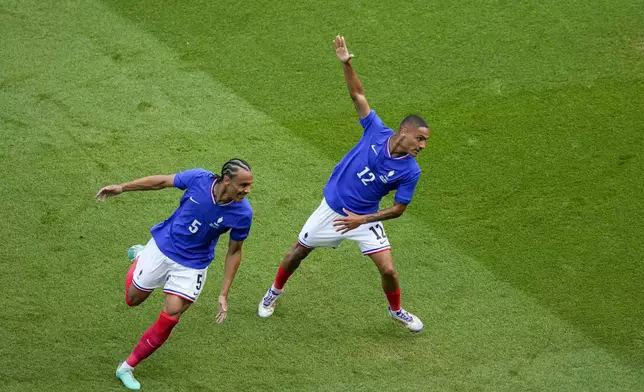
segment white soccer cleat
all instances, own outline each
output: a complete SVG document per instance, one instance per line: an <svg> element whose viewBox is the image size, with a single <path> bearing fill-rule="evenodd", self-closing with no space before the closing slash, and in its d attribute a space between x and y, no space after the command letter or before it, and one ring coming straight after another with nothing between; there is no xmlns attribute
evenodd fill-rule
<svg viewBox="0 0 644 392"><path fill-rule="evenodd" d="M403 324L409 330L414 333L420 332L423 328L423 323L419 318L412 314L406 311L402 308L397 311L393 311L389 307L389 313L391 317L397 320Z"/></svg>
<svg viewBox="0 0 644 392"><path fill-rule="evenodd" d="M258 315L263 318L269 318L273 313L275 308L276 302L282 292L283 291L278 291L271 286L267 292L260 302L258 306Z"/></svg>

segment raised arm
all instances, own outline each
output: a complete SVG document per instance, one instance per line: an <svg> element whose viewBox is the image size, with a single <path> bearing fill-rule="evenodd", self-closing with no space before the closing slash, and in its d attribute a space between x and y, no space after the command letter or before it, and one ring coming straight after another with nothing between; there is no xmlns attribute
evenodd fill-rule
<svg viewBox="0 0 644 392"><path fill-rule="evenodd" d="M356 111L361 118L365 117L370 113L370 108L366 98L364 89L352 66L352 62L353 54L350 54L346 46L345 38L341 36L337 36L334 41L334 45L337 58L341 61L343 68L345 79L350 95L355 107Z"/></svg>
<svg viewBox="0 0 644 392"><path fill-rule="evenodd" d="M174 186L175 173L170 175L156 175L145 177L126 183L119 185L111 185L104 187L97 192L96 199L99 201L103 201L109 197L116 196L124 192L133 191L157 190Z"/></svg>

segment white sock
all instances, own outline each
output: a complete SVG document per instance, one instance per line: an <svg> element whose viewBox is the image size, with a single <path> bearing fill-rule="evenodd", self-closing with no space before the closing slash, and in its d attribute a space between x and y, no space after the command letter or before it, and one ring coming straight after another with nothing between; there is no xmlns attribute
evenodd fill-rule
<svg viewBox="0 0 644 392"><path fill-rule="evenodd" d="M135 368L131 366L125 361L119 366L119 370L130 370L130 371L134 369Z"/></svg>
<svg viewBox="0 0 644 392"><path fill-rule="evenodd" d="M274 287L276 286L272 285L271 288L272 291L278 294L281 294L283 290L284 289L278 289Z"/></svg>

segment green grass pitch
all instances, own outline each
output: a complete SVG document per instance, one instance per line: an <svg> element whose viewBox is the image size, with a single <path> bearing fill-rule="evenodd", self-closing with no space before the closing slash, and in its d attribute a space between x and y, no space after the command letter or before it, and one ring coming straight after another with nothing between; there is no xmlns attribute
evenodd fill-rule
<svg viewBox="0 0 644 392"><path fill-rule="evenodd" d="M160 311L162 295L156 292L144 305L130 310L122 300L127 246L147 241L150 227L173 212L181 192L174 190L126 194L100 205L92 199L100 186L200 166L215 171L231 156L241 156L253 164L256 183L250 196L256 218L229 301L229 319L222 327L214 324L223 257L214 260L201 300L186 313L165 346L136 369L144 391L636 391L644 390L644 5L641 0L428 2L349 1L244 1L166 0L150 2L80 0L73 2L0 0L0 198L2 207L0 277L3 296L0 324L0 391L123 391L113 373ZM273 318L263 321L256 316L256 303L271 282L280 259L321 197L321 189L333 166L359 138L361 132L331 45L335 34L344 34L371 104L392 128L407 113L422 113L433 128L428 147L418 158L423 174L414 200L403 217L386 223L402 285L404 306L424 319L425 331L414 336L388 318L377 271L353 244L315 252L293 276Z"/></svg>

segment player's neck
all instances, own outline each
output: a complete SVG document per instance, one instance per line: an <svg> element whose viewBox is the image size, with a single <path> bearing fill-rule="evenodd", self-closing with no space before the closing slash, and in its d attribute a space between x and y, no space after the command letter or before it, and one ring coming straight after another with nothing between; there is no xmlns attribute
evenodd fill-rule
<svg viewBox="0 0 644 392"><path fill-rule="evenodd" d="M225 189L223 183L219 182L217 182L214 187L213 190L213 194L216 204L225 204L230 202L234 199L227 197L225 197Z"/></svg>
<svg viewBox="0 0 644 392"><path fill-rule="evenodd" d="M389 140L389 150L392 157L396 157L406 155L407 153L400 145L400 135L396 133Z"/></svg>

